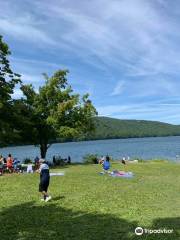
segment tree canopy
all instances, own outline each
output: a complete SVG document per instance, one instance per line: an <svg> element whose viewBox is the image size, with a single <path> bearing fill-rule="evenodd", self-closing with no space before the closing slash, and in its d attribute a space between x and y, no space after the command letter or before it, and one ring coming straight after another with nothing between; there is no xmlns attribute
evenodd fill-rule
<svg viewBox="0 0 180 240"><path fill-rule="evenodd" d="M8 46L3 40L2 36L0 36L0 145L7 143L9 143L9 142L10 137L11 139L15 137L16 136L16 132L14 122L14 115L13 117L14 112L12 95L16 84L20 82L20 75L13 72L10 66L9 59L8 61L8 56L11 54Z"/></svg>
<svg viewBox="0 0 180 240"><path fill-rule="evenodd" d="M67 78L68 70L60 70L55 72L53 76L49 77L44 73L45 80L45 84L39 88L38 92L35 91L32 85L22 85L21 89L25 97L16 103L19 110L19 115L25 116L24 119L25 125L21 126L22 133L29 134L29 140L36 145L40 145L41 157L45 158L47 150L53 139L53 141L57 138L66 139L70 139L79 137L85 135L89 132L93 130L94 126L93 118L96 114L96 110L89 99L87 94L81 97L73 92L72 87L68 83Z"/></svg>

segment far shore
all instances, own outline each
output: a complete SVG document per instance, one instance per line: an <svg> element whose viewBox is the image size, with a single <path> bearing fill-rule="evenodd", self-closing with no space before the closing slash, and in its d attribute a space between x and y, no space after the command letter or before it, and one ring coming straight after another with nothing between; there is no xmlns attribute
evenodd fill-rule
<svg viewBox="0 0 180 240"><path fill-rule="evenodd" d="M52 145L57 144L65 144L72 143L89 142L99 141L114 140L119 140L123 139L121 140L136 139L142 139L149 138L147 139L154 138L163 138L176 137L180 137L180 135L167 135L165 136L146 136L138 137L140 136L130 137L124 137L112 138L92 139L80 140L64 141L56 141L51 143ZM0 149L12 147L18 147L29 146L38 147L36 148L40 147L38 145L34 145L30 143L20 143L18 144L13 144L1 146Z"/></svg>

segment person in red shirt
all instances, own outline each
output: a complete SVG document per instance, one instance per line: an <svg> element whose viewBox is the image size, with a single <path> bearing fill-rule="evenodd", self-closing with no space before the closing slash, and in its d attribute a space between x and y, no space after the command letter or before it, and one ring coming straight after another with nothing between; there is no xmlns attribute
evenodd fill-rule
<svg viewBox="0 0 180 240"><path fill-rule="evenodd" d="M9 154L7 160L7 168L11 174L13 171L13 159L11 155L12 154Z"/></svg>

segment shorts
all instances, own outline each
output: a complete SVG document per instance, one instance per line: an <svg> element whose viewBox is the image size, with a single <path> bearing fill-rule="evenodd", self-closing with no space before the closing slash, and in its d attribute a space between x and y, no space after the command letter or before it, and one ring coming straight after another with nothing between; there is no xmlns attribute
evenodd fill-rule
<svg viewBox="0 0 180 240"><path fill-rule="evenodd" d="M45 179L47 180L41 180L39 184L39 192L43 192L43 191L47 192L49 184L49 179Z"/></svg>

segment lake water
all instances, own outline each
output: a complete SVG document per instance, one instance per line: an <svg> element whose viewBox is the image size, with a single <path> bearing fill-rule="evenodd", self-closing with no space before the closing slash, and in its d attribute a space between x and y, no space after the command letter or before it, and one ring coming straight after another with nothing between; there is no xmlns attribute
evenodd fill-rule
<svg viewBox="0 0 180 240"><path fill-rule="evenodd" d="M47 160L52 160L53 155L59 155L63 158L67 158L68 155L70 155L73 162L82 162L83 156L90 153L95 154L104 155L108 154L116 159L122 159L123 156L128 156L132 159L138 158L147 159L163 159L176 160L176 155L180 155L180 136L177 137L160 137L142 138L120 139L105 140L89 141L81 142L59 143L53 144L49 149L47 155ZM10 153L15 157L21 160L28 158L34 159L37 156L39 156L39 148L31 145L26 146L20 146L14 147L0 148L0 154L6 156Z"/></svg>

